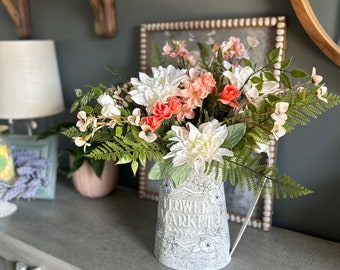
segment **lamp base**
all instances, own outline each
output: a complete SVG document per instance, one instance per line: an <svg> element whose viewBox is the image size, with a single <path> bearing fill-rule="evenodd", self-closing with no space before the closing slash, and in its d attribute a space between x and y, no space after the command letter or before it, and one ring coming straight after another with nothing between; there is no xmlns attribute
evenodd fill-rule
<svg viewBox="0 0 340 270"><path fill-rule="evenodd" d="M4 218L13 214L17 209L17 205L13 203L9 202L2 201L2 203L0 200L0 218Z"/></svg>

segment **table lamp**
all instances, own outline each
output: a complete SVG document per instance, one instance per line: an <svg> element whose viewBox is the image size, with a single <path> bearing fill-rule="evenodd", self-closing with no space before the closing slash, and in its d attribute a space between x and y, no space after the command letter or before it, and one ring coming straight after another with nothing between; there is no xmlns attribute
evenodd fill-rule
<svg viewBox="0 0 340 270"><path fill-rule="evenodd" d="M50 40L18 40L14 41L0 41L0 119L5 119L9 121L9 135L14 135L14 127L13 120L24 120L27 124L27 130L28 136L15 134L15 136L24 137L23 143L30 141L30 147L34 144L39 144L32 135L32 129L35 128L33 119L50 116L60 113L65 109L55 48L54 41ZM0 203L0 218L7 216L15 211L16 207L13 203L2 201ZM55 161L57 155L55 150L52 154ZM49 174L50 178L55 178L57 175ZM56 174L55 163L53 173ZM55 143L52 148L56 148ZM42 152L47 152L43 149Z"/></svg>
<svg viewBox="0 0 340 270"><path fill-rule="evenodd" d="M31 119L49 116L60 113L65 109L64 104L54 41L50 40L20 40L16 41L0 41L0 119L8 119L11 127L12 120L18 119ZM31 126L29 124L28 129L28 135L32 134Z"/></svg>

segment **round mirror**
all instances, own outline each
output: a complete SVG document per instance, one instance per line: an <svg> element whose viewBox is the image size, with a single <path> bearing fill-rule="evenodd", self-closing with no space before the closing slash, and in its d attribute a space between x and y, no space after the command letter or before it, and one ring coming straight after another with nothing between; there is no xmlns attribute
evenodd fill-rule
<svg viewBox="0 0 340 270"><path fill-rule="evenodd" d="M340 48L326 32L321 25L314 12L308 0L291 0L291 3L296 14L300 22L305 30L309 36L325 55L331 60L338 66L340 67ZM333 23L336 24L336 22Z"/></svg>

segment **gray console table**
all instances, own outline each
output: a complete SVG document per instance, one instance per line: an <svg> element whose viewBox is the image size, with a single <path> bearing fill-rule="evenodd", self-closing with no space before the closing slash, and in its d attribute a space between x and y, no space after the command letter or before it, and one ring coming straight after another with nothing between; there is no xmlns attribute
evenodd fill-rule
<svg viewBox="0 0 340 270"><path fill-rule="evenodd" d="M157 203L152 201L138 199L138 191L119 186L110 196L99 199L87 199L78 194L73 188L69 179L58 178L56 196L55 200L48 200L18 201L18 211L13 215L0 220L0 256L10 261L19 261L31 266L38 267L43 270L74 270L78 269L89 270L161 270L169 269L158 262L153 255L153 245L156 219ZM271 231L267 232L248 227L226 270L273 270L304 269L313 270L340 269L340 243L331 242L302 234L274 227ZM235 237L240 225L234 223L230 223L231 234Z"/></svg>

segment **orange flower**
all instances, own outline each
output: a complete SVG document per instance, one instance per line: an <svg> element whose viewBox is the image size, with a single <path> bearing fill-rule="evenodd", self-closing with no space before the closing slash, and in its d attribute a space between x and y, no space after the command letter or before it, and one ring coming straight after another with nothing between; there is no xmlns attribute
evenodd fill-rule
<svg viewBox="0 0 340 270"><path fill-rule="evenodd" d="M238 102L235 99L239 97L240 96L240 92L235 86L231 85L226 85L221 93L221 98L219 99L217 99L223 103L223 104L227 104L232 107L236 108L240 108L240 106Z"/></svg>
<svg viewBox="0 0 340 270"><path fill-rule="evenodd" d="M180 112L181 108L181 100L177 97L173 96L169 98L168 99L168 105L170 110L172 114L178 114Z"/></svg>
<svg viewBox="0 0 340 270"><path fill-rule="evenodd" d="M144 126L147 126L153 131L159 128L161 125L162 120L155 116L146 116L148 117L143 117L141 120Z"/></svg>
<svg viewBox="0 0 340 270"><path fill-rule="evenodd" d="M165 119L170 118L172 114L170 109L168 105L162 102L156 102L151 109L151 114L153 114L158 120L162 120Z"/></svg>

